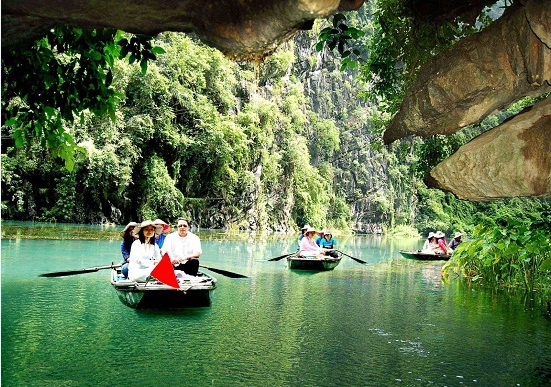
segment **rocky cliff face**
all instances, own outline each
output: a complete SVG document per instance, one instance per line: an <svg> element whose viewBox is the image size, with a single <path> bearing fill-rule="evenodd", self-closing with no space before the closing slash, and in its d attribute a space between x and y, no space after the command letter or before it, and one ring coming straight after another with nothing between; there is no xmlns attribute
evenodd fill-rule
<svg viewBox="0 0 551 387"><path fill-rule="evenodd" d="M314 48L317 37L313 32L302 32L293 38L296 61L293 67L293 72L301 81L305 95L310 102L311 108L321 117L334 121L340 131L340 151L330 161L334 171L335 191L345 197L350 209L352 220L351 226L355 231L372 233L380 231L382 222L387 223L386 213L380 210L379 198L391 196L387 167L388 163L383 152L374 151L369 147L373 137L367 127L372 108L369 104L361 99L358 92L363 86L355 79L356 73L350 70L344 72L340 70L340 58L325 50L318 52ZM313 165L319 164L313 153Z"/></svg>
<svg viewBox="0 0 551 387"><path fill-rule="evenodd" d="M489 115L508 106L526 96L536 97L551 92L551 2L534 0L509 8L505 14L485 30L460 41L449 50L436 57L423 68L414 84L408 92L399 111L384 135L385 142L390 142L408 135L418 135L427 137L434 134L451 134L466 126L480 121ZM447 190L464 199L481 201L514 196L551 196L551 160L548 156L551 150L545 138L551 134L548 102L544 101L529 112L524 113L513 122L505 123L493 129L487 134L473 139L471 144L460 149L457 154L432 171L429 181L432 186ZM455 183L450 180L449 175L454 175Z"/></svg>
<svg viewBox="0 0 551 387"><path fill-rule="evenodd" d="M487 30L463 40L425 66L417 82L408 93L399 112L385 134L385 141L390 142L411 134L427 136L437 133L452 133L467 125L479 121L497 109L503 108L522 97L541 95L551 90L551 0L525 0L516 2L500 20L492 24ZM205 42L219 49L228 55L244 59L259 60L272 52L280 43L289 39L299 30L311 28L314 19L326 17L338 11L358 9L365 0L262 0L251 2L228 0L178 0L139 2L107 0L100 2L90 0L74 1L7 0L2 2L2 49L11 49L34 40L57 23L67 23L86 28L115 28L135 33L154 34L164 31L194 32ZM549 153L547 149L525 151L527 144L522 138L539 138L541 132L531 135L532 126L526 126L521 133L510 136L510 141L518 141L514 150L524 150L519 157L524 158L523 167L509 164L518 158L492 160L496 164L503 164L504 168L517 171L523 176L538 174L537 184L521 184L525 188L519 190L512 179L504 180L498 184L489 184L494 176L478 176L481 186L494 187L488 192L479 189L458 191L436 172L432 175L434 185L450 191L465 199L480 200L519 195L536 196L551 196L549 185L541 183L551 180L549 158L539 158L536 164L547 163L541 168L532 168L535 153ZM421 0L403 0L417 18L436 22L450 20L458 16L473 20L490 0L459 0L443 1ZM473 146L469 154L460 149L458 156L476 166L476 160L487 160L484 146ZM550 133L546 116L518 120L527 125L532 123L545 133ZM325 73L313 71L306 85L308 90L315 91ZM320 99L312 98L313 103L322 113L332 109ZM458 165L453 171L458 176L465 175ZM533 109L532 114L546 114L544 109ZM488 135L472 141L487 140Z"/></svg>

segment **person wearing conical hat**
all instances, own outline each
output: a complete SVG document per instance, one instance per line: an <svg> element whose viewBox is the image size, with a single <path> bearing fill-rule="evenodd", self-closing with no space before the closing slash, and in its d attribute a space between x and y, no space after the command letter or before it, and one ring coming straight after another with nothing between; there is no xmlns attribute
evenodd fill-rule
<svg viewBox="0 0 551 387"><path fill-rule="evenodd" d="M435 234L435 238L437 239L439 251L438 253L441 254L451 254L451 251L449 247L445 238L445 234L441 231L437 231Z"/></svg>
<svg viewBox="0 0 551 387"><path fill-rule="evenodd" d="M312 227L306 223L301 229L301 233L299 235L297 239L298 239L298 246L296 251L298 252L300 249L300 241L304 238L306 230Z"/></svg>
<svg viewBox="0 0 551 387"><path fill-rule="evenodd" d="M431 250L430 244L432 239L434 238L434 232L430 231L428 235L426 240L425 241L421 251L427 251Z"/></svg>
<svg viewBox="0 0 551 387"><path fill-rule="evenodd" d="M141 282L146 282L150 274L157 262L159 262L161 258L160 250L158 246L155 242L155 233L157 228L151 220L145 220L135 227L134 232L138 235L138 239L133 242L130 254L128 268L128 279L132 281Z"/></svg>
<svg viewBox="0 0 551 387"><path fill-rule="evenodd" d="M157 219L153 221L153 223L156 227L155 241L159 247L160 248L162 248L166 235L163 231L165 226L168 226L168 224L162 220L161 219Z"/></svg>
<svg viewBox="0 0 551 387"><path fill-rule="evenodd" d="M130 256L131 247L135 239L136 239L134 235L134 230L138 223L134 222L129 222L120 234L122 238L121 247L122 260L121 263L121 272L125 278L128 278L128 260Z"/></svg>
<svg viewBox="0 0 551 387"><path fill-rule="evenodd" d="M450 241L449 246L449 247L452 251L456 249L462 242L461 237L462 239L462 235L460 232L456 232L453 239Z"/></svg>
<svg viewBox="0 0 551 387"><path fill-rule="evenodd" d="M299 244L300 242L300 241L305 235L307 229L311 228L311 226L307 224L306 224L301 228L301 232L298 238Z"/></svg>

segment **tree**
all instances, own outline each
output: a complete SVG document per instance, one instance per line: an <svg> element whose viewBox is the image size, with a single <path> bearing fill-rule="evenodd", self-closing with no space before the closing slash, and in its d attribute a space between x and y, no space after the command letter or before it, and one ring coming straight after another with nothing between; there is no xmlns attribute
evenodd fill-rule
<svg viewBox="0 0 551 387"><path fill-rule="evenodd" d="M133 36L128 40L123 32L109 29L97 30L87 30L65 26L60 26L53 29L43 38L39 40L30 48L2 52L2 137L6 137L6 130L14 138L16 147L28 146L36 141L50 150L53 155L61 157L65 162L67 169L72 170L74 166L74 151L83 149L78 147L66 129L66 125L83 118L82 113L87 110L99 115L109 114L114 120L117 105L122 97L111 86L113 79L112 68L116 59L128 58L129 63L139 62L143 73L147 70L147 61L156 59L156 55L164 51L158 47L152 47L149 36Z"/></svg>

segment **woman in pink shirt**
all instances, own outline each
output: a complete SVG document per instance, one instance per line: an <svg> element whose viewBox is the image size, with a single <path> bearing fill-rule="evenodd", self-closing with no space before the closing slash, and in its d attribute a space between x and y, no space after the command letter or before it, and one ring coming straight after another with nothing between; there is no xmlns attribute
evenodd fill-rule
<svg viewBox="0 0 551 387"><path fill-rule="evenodd" d="M445 238L445 234L441 231L437 231L434 236L435 236L438 242L438 247L441 251L437 253L444 254L451 254L451 252L448 246L447 242Z"/></svg>
<svg viewBox="0 0 551 387"><path fill-rule="evenodd" d="M306 231L303 238L300 241L299 256L316 256L321 254L324 255L327 250L318 246L313 238L316 232L315 228L309 227Z"/></svg>

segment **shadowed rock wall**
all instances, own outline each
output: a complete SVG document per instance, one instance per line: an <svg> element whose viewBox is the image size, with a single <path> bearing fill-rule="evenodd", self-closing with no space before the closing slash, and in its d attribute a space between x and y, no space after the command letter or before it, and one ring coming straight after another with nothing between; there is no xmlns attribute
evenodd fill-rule
<svg viewBox="0 0 551 387"><path fill-rule="evenodd" d="M190 32L196 33L205 43L217 48L227 55L245 59L258 60L269 54L282 42L289 38L300 29L310 29L315 18L323 18L340 11L348 11L358 9L365 0L259 0L251 1L229 0L177 0L135 1L105 0L101 1L87 0L72 1L62 0L4 0L2 4L2 49L29 43L43 36L47 30L59 23L71 24L86 28L114 28L133 33L152 35L165 31Z"/></svg>
<svg viewBox="0 0 551 387"><path fill-rule="evenodd" d="M409 135L430 136L436 134L451 134L468 125L479 122L489 115L508 106L526 96L539 96L551 90L551 1L534 0L509 8L503 16L483 31L460 41L449 50L436 57L422 69L415 83L408 91L400 109L384 134L384 140L388 143ZM478 137L432 171L429 185L449 191L464 199L481 201L514 196L551 196L550 142L545 139L551 135L548 100L513 121L505 123Z"/></svg>
<svg viewBox="0 0 551 387"><path fill-rule="evenodd" d="M524 112L495 128L482 134L463 146L453 155L434 168L430 173L429 184L452 192L461 199L484 200L518 196L549 196L551 188L551 98L547 98L533 106L530 110Z"/></svg>

